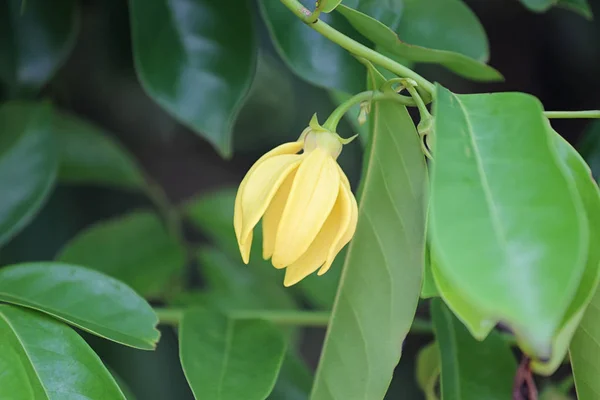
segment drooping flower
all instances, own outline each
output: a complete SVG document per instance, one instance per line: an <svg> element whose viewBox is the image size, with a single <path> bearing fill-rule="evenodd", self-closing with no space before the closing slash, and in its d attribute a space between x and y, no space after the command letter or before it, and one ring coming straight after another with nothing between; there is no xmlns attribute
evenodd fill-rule
<svg viewBox="0 0 600 400"><path fill-rule="evenodd" d="M336 161L342 149L342 145L349 142L319 126L315 118L296 142L282 144L264 155L251 167L239 187L235 201L234 224L237 239L243 261L248 264L254 229L262 217L263 243L263 259L270 259L276 269L286 268L284 286L291 286L319 269L318 275L324 274L330 267L335 257L354 235L358 215L357 204L346 176Z"/></svg>

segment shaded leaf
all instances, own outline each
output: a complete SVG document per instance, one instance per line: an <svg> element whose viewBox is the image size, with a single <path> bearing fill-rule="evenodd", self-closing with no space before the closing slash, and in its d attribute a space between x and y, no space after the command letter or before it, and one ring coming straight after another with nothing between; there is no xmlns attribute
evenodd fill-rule
<svg viewBox="0 0 600 400"><path fill-rule="evenodd" d="M56 113L54 129L60 146L61 156L59 174L59 179L64 182L75 184L96 184L136 190L145 190L145 180L142 172L131 154L117 142L99 128L87 121L66 113Z"/></svg>
<svg viewBox="0 0 600 400"><path fill-rule="evenodd" d="M460 75L477 80L502 80L502 75L484 62L488 59L487 41L485 33L476 18L470 14L470 10L459 1L451 0L432 0L424 1L420 0L416 2L411 1L407 3L403 20L411 22L407 24L400 24L399 35L383 24L367 15L343 5L339 6L336 10L346 17L352 26L383 49L395 55L411 61L440 64ZM455 21L447 16L455 13L460 15L456 18L458 26L466 32L458 32L469 44L463 48L455 46L453 41L449 43L439 42L444 38L455 37L447 33L454 27L447 27L448 23ZM421 25L423 32L417 30ZM462 54L461 50L468 54ZM436 14L432 16L433 10Z"/></svg>
<svg viewBox="0 0 600 400"><path fill-rule="evenodd" d="M106 369L99 358L82 338L71 328L57 321L38 313L7 305L0 305L0 370L0 399L38 399L59 400L80 398L93 400L126 399L110 374Z"/></svg>
<svg viewBox="0 0 600 400"><path fill-rule="evenodd" d="M139 211L115 218L99 222L82 231L64 246L56 258L60 262L83 266L102 272L123 282L145 297L158 297L164 294L177 277L182 274L186 261L185 250L178 240L170 235L157 215L149 211Z"/></svg>
<svg viewBox="0 0 600 400"><path fill-rule="evenodd" d="M441 369L441 363L438 345L435 341L420 350L417 356L416 367L416 375L419 386L423 391L427 400L439 400L435 389Z"/></svg>
<svg viewBox="0 0 600 400"><path fill-rule="evenodd" d="M6 302L32 308L50 315L91 333L122 344L142 349L152 350L159 338L159 333L155 328L158 320L151 307L125 284L98 272L75 266L59 263L44 262L38 263L20 264L4 267L0 271L0 300Z"/></svg>
<svg viewBox="0 0 600 400"><path fill-rule="evenodd" d="M45 83L49 81L68 56L74 44L79 26L79 13L75 0L56 0L51 2L44 0L26 0L7 0L0 3L0 81L6 85L11 96L29 96L35 94Z"/></svg>
<svg viewBox="0 0 600 400"><path fill-rule="evenodd" d="M185 312L179 328L180 350L180 358L184 372L196 399L235 400L261 400L266 398L273 388L285 353L285 344L281 332L267 321L259 320L239 320L229 319L220 314L202 309L192 309Z"/></svg>
<svg viewBox="0 0 600 400"><path fill-rule="evenodd" d="M576 12L589 19L593 17L591 8L587 0L520 0L526 7L535 12L544 12L555 6L566 8Z"/></svg>
<svg viewBox="0 0 600 400"><path fill-rule="evenodd" d="M359 93L363 88L364 67L348 52L310 28L282 4L278 1L266 0L260 0L259 3L262 15L267 25L274 44L282 58L288 65L290 69L303 79L317 86L338 90L348 93ZM320 20L329 23L337 30L355 39L361 39L343 18L335 13L330 14L321 14Z"/></svg>
<svg viewBox="0 0 600 400"><path fill-rule="evenodd" d="M587 224L582 202L566 169L559 160L548 134L541 104L535 97L519 93L456 95L438 86L435 107L435 143L432 168L432 188L429 219L431 243L440 271L470 304L474 304L488 319L506 322L515 332L523 349L536 358L550 357L552 339L560 328L562 319L575 294L584 269L588 243Z"/></svg>
<svg viewBox="0 0 600 400"><path fill-rule="evenodd" d="M426 167L415 127L405 107L391 102L378 102L373 105L371 117L371 140L366 154L359 200L359 215L356 233L349 246L325 342L317 372L311 398L317 400L354 398L369 399L383 398L401 354L401 344L410 329L419 297L424 254ZM383 77L372 70L370 87L378 87L383 82Z"/></svg>
<svg viewBox="0 0 600 400"><path fill-rule="evenodd" d="M233 2L214 0L129 0L135 66L141 84L151 97L177 119L207 140L225 157L231 156L232 129L237 115L249 90L254 72L256 57L256 42L250 8L245 1ZM230 31L235 26L235 35Z"/></svg>
<svg viewBox="0 0 600 400"><path fill-rule="evenodd" d="M43 103L31 103L11 102L0 106L0 189L3 194L0 198L0 245L6 242L28 224L43 204L52 190L55 179L59 161L58 152L52 133L52 111L50 105Z"/></svg>
<svg viewBox="0 0 600 400"><path fill-rule="evenodd" d="M271 394L268 398L270 400L305 400L308 398L312 384L312 375L308 368L300 357L293 353L290 349L285 357L276 383Z"/></svg>
<svg viewBox="0 0 600 400"><path fill-rule="evenodd" d="M435 335L439 346L441 361L441 391L443 400L478 400L482 399L491 400L504 400L512 398L512 392L513 380L517 370L516 362L509 346L500 336L497 332L493 332L482 342L475 340L440 299L434 299L431 304Z"/></svg>

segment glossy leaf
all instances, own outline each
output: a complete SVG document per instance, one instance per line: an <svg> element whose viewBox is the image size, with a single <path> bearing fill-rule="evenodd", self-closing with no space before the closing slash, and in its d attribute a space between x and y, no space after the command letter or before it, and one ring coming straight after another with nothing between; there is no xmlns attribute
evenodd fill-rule
<svg viewBox="0 0 600 400"><path fill-rule="evenodd" d="M600 395L600 381L597 376L600 376L600 290L596 290L595 294L587 308L579 325L572 339L569 349L570 358L578 397L579 400L591 400L598 399Z"/></svg>
<svg viewBox="0 0 600 400"><path fill-rule="evenodd" d="M78 8L75 0L58 0L50 2L43 0L7 0L0 3L0 81L6 85L11 96L29 96L35 94L45 83L49 81L68 56L74 44L79 26L79 17Z"/></svg>
<svg viewBox="0 0 600 400"><path fill-rule="evenodd" d="M126 399L110 374L106 369L99 358L82 338L71 328L57 321L36 312L6 305L0 305L0 367L2 371L0 375L0 399L20 399L59 400L80 398L93 400Z"/></svg>
<svg viewBox="0 0 600 400"><path fill-rule="evenodd" d="M67 264L79 265L99 271L120 280L145 297L157 297L162 295L183 271L186 261L185 249L176 239L168 233L163 223L155 213L148 211L137 211L123 216L100 222L81 232L65 245L56 259Z"/></svg>
<svg viewBox="0 0 600 400"><path fill-rule="evenodd" d="M550 134L554 141L560 157L570 174L571 178L576 185L584 206L589 226L589 244L586 265L577 291L563 318L563 325L559 333L554 340L553 350L551 359L544 363L533 363L532 368L537 374L551 375L560 366L566 355L572 337L583 316L586 307L595 293L600 277L600 249L597 245L600 241L600 194L597 185L592 178L590 169L575 149L558 134L549 127Z"/></svg>
<svg viewBox="0 0 600 400"><path fill-rule="evenodd" d="M421 150L418 135L406 108L398 104L387 102L374 103L371 113L371 140L366 154L359 200L359 213L356 233L349 246L311 397L316 400L360 398L365 399L383 399L401 354L401 343L411 327L419 296L424 256L425 202L427 179L425 162ZM378 87L384 78L372 71L370 87Z"/></svg>
<svg viewBox="0 0 600 400"><path fill-rule="evenodd" d="M550 357L552 339L560 327L562 319L575 294L584 269L588 243L587 226L584 209L576 188L558 157L548 133L541 104L533 96L517 93L456 95L438 86L435 107L435 142L432 169L432 188L429 219L432 248L438 261L439 270L470 304L476 304L479 310L490 319L503 321L514 330L526 352L537 358Z"/></svg>
<svg viewBox="0 0 600 400"><path fill-rule="evenodd" d="M441 361L441 391L443 400L478 400L482 399L491 400L504 400L512 398L512 392L513 380L517 370L516 362L509 346L496 331L491 333L483 343L474 339L467 330L453 315L440 299L434 299L431 304L431 309L435 335L439 346Z"/></svg>
<svg viewBox="0 0 600 400"><path fill-rule="evenodd" d="M333 11L342 1L343 0L318 0L316 8L322 12L327 13L329 13Z"/></svg>
<svg viewBox="0 0 600 400"><path fill-rule="evenodd" d="M261 400L266 398L273 388L285 353L285 343L282 335L278 328L263 320L240 320L228 319L220 314L202 309L192 309L185 312L179 328L180 358L184 372L196 399L233 400Z"/></svg>
<svg viewBox="0 0 600 400"><path fill-rule="evenodd" d="M251 10L245 1L232 2L216 0L129 0L134 57L136 70L143 87L154 100L177 119L207 140L225 157L231 156L232 129L237 115L248 93L254 73L256 58L256 43ZM235 26L235 34L230 30Z"/></svg>
<svg viewBox="0 0 600 400"><path fill-rule="evenodd" d="M441 364L439 348L436 342L432 342L420 350L417 356L416 367L416 376L419 386L424 393L426 400L439 400L435 389L441 369Z"/></svg>
<svg viewBox="0 0 600 400"><path fill-rule="evenodd" d="M280 2L271 0L258 0L262 15L267 25L274 44L283 60L287 63L291 70L303 79L315 85L329 89L334 89L349 93L356 93L363 90L364 67L348 52L310 28ZM321 14L320 19L330 24L336 29L353 38L359 39L359 36L340 15L333 14Z"/></svg>
<svg viewBox="0 0 600 400"><path fill-rule="evenodd" d="M110 277L92 270L66 264L45 262L41 263L20 264L4 267L0 271L0 301L16 304L43 312L91 333L122 344L142 349L152 350L159 338L159 332L155 329L158 319L149 305L126 285Z"/></svg>
<svg viewBox="0 0 600 400"><path fill-rule="evenodd" d="M399 35L383 24L367 15L343 5L339 6L336 10L347 18L355 29L382 48L395 55L412 61L430 63L437 63L443 65L457 74L476 80L502 80L502 75L484 62L488 59L487 41L485 33L477 20L460 1L452 0L432 0L424 1L420 0L416 2L410 1L406 3L406 9L402 19L411 23L400 25ZM459 15L456 20L465 32L457 32L469 43L468 47L456 47L453 42L446 43L440 42L443 38L454 37L446 31L457 27L448 27L447 23L455 23L447 17L455 12ZM417 31L419 26L423 26L423 32ZM435 39L431 32L435 28ZM434 16L430 15L435 12Z"/></svg>
<svg viewBox="0 0 600 400"><path fill-rule="evenodd" d="M58 151L52 133L52 111L50 105L43 103L29 103L13 102L6 103L0 107L0 189L3 194L0 198L0 245L6 242L28 224L46 200L53 187L58 166Z"/></svg>
<svg viewBox="0 0 600 400"><path fill-rule="evenodd" d="M93 124L68 113L56 113L54 129L59 142L61 155L59 174L59 179L65 183L80 184L96 184L134 190L145 190L145 181L142 172L131 154L115 140Z"/></svg>

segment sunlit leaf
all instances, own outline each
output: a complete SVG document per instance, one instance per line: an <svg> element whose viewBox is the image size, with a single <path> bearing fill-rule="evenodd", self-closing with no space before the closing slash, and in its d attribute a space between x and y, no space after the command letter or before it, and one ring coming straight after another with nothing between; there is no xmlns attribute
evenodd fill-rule
<svg viewBox="0 0 600 400"><path fill-rule="evenodd" d="M349 246L327 335L317 371L311 399L318 400L359 398L364 399L383 399L401 354L401 344L412 323L418 300L424 259L425 195L427 180L425 161L421 151L418 135L406 108L396 103L379 102L374 104L371 114L371 140L365 158L361 190L358 197L359 213L357 231ZM372 72L370 87L379 87L383 77Z"/></svg>
<svg viewBox="0 0 600 400"><path fill-rule="evenodd" d="M116 342L141 349L153 350L159 338L159 333L155 328L158 320L151 307L131 289L124 284L110 277L92 270L60 263L40 263L20 264L4 267L0 271L0 300L38 310L71 324L86 331Z"/></svg>
<svg viewBox="0 0 600 400"><path fill-rule="evenodd" d="M476 304L478 309L490 319L503 321L515 331L524 350L537 359L550 357L552 339L560 328L563 317L577 290L585 265L588 244L587 223L582 203L575 186L557 155L549 135L541 104L533 96L517 93L456 95L438 86L435 107L435 142L432 167L432 187L429 219L432 248L442 274L470 304Z"/></svg>
<svg viewBox="0 0 600 400"><path fill-rule="evenodd" d="M52 132L52 110L49 104L41 103L31 103L11 102L0 106L0 190L3 194L0 198L0 245L6 242L28 224L46 200L53 187L57 171L59 158L56 144Z"/></svg>
<svg viewBox="0 0 600 400"><path fill-rule="evenodd" d="M110 374L106 369L99 358L88 345L76 332L66 325L36 312L6 305L0 305L0 383L0 399L34 399L38 400L83 399L97 400L114 399L126 399Z"/></svg>
<svg viewBox="0 0 600 400"><path fill-rule="evenodd" d="M129 0L135 66L141 84L151 97L177 119L207 140L224 156L231 156L232 129L237 115L249 90L255 68L256 44L251 11L246 1L194 0ZM230 30L235 26L235 34Z"/></svg>
<svg viewBox="0 0 600 400"><path fill-rule="evenodd" d="M517 368L516 361L507 342L502 339L497 332L493 332L482 342L475 340L461 323L453 315L440 299L434 299L431 304L434 329L441 357L441 391L443 400L504 400L512 398L512 387Z"/></svg>
<svg viewBox="0 0 600 400"><path fill-rule="evenodd" d="M211 311L200 309L192 309L185 312L179 328L180 352L181 363L187 379L196 399L243 400L261 400L266 398L273 388L285 353L285 345L283 337L278 328L263 320L239 320L229 319L222 315Z"/></svg>

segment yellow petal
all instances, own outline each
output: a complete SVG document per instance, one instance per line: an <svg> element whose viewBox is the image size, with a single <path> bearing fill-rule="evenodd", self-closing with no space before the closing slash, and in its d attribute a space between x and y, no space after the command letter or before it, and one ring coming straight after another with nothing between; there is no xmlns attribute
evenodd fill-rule
<svg viewBox="0 0 600 400"><path fill-rule="evenodd" d="M244 189L241 200L242 220L242 231L240 237L240 244L245 244L250 234L265 212L275 194L287 176L299 166L303 158L301 155L291 155L287 154L269 158L260 164L250 175Z"/></svg>
<svg viewBox="0 0 600 400"><path fill-rule="evenodd" d="M340 178L335 160L324 151L318 148L305 155L297 172L277 230L276 242L272 260L273 265L277 268L283 267L291 264L295 261L306 251L317 235L331 211L337 198Z"/></svg>
<svg viewBox="0 0 600 400"><path fill-rule="evenodd" d="M293 171L286 178L271 201L263 217L262 223L263 237L263 258L266 260L270 258L273 254L278 226L286 203L297 171Z"/></svg>
<svg viewBox="0 0 600 400"><path fill-rule="evenodd" d="M340 224L345 216L349 219L351 210L349 199L342 195L342 185L340 182L337 200L330 214L312 243L310 245L307 251L297 260L287 267L284 282L284 286L290 286L301 280L321 267L326 260L330 251L334 248L336 243L339 241L338 237L342 235L346 230L347 226L344 226L342 231Z"/></svg>
<svg viewBox="0 0 600 400"><path fill-rule="evenodd" d="M326 262L319 271L318 276L322 275L328 271L337 255L346 244L351 240L354 235L356 228L358 216L358 209L356 200L350 189L350 186L344 183L345 174L343 172L340 167L339 171L342 176L342 190L344 194L340 196L346 199L349 203L349 213L343 215L344 221L339 223L344 225L344 229L342 230L342 234L337 237L335 245L330 248L328 253Z"/></svg>
<svg viewBox="0 0 600 400"><path fill-rule="evenodd" d="M240 239L242 231L242 223L243 219L242 214L241 200L244 189L250 175L261 163L270 158L278 155L298 153L303 147L303 141L297 141L283 144L270 151L257 160L245 176L240 185L236 195L234 211L234 227L238 243L242 257L245 263L248 264L250 250L252 239L252 233L247 237L243 246L242 245Z"/></svg>

